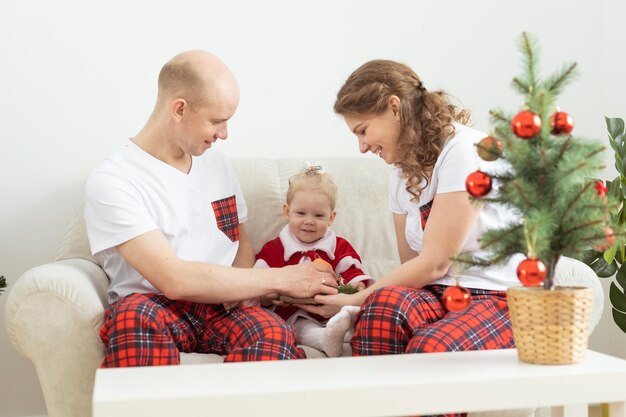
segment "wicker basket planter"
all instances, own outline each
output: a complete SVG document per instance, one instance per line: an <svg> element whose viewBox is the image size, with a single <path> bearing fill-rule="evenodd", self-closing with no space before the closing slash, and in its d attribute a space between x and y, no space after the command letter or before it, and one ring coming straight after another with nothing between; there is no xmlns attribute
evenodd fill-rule
<svg viewBox="0 0 626 417"><path fill-rule="evenodd" d="M562 287L556 286L553 291L535 287L512 287L507 291L507 295L511 319L519 360L523 362L538 364L569 364L582 362L588 345L588 329L592 306L592 289L583 287Z"/></svg>

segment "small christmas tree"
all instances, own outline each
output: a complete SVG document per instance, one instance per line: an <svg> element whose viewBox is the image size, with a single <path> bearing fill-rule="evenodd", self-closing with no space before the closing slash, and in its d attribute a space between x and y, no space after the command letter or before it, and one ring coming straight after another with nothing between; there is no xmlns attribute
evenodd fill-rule
<svg viewBox="0 0 626 417"><path fill-rule="evenodd" d="M488 161L503 158L506 162L498 173L477 171L468 176L466 186L473 199L484 204L504 204L520 213L520 221L485 233L480 241L481 245L490 255L481 259L462 253L457 260L474 265L490 265L503 263L516 253L524 253L528 257L519 266L517 272L521 282L528 286L543 285L546 290L554 287L553 275L556 263L561 255L575 257L594 245L601 248L612 243L613 231L607 226L608 212L604 187L590 178L603 167L602 158L603 147L598 141L577 138L572 135L573 120L570 115L555 108L557 97L576 74L576 63L568 64L551 76L541 80L537 70L537 48L535 39L524 32L518 42L524 58L524 73L513 80L513 87L526 97L523 110L515 115L496 109L490 112L493 129L489 136L478 143L477 150L481 158ZM491 192L492 183L499 185L497 192Z"/></svg>

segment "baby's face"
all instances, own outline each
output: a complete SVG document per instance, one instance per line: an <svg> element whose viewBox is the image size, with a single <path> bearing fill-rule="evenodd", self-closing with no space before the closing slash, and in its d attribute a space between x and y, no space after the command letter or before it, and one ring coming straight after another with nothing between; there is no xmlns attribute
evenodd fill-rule
<svg viewBox="0 0 626 417"><path fill-rule="evenodd" d="M312 243L322 238L333 221L335 216L335 212L331 208L330 202L328 196L318 192L302 191L297 191L294 196L290 204L285 204L284 213L288 220L290 232L301 241L307 243Z"/></svg>

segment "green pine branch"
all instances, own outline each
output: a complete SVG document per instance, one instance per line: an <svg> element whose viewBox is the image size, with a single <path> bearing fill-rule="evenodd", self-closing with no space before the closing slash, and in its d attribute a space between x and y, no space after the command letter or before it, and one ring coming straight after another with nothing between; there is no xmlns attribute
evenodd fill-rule
<svg viewBox="0 0 626 417"><path fill-rule="evenodd" d="M562 70L547 78L545 84L548 91L553 94L556 95L560 94L565 86L573 81L577 75L577 63L567 64Z"/></svg>
<svg viewBox="0 0 626 417"><path fill-rule="evenodd" d="M523 54L524 64L526 71L524 75L528 80L529 89L537 84L536 74L537 64L537 57L535 52L538 48L537 44L537 40L526 32L523 32L519 42L518 47Z"/></svg>

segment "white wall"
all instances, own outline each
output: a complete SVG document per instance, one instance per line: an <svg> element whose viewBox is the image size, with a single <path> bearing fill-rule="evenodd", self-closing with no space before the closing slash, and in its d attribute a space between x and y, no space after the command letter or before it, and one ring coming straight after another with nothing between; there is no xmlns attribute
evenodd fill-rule
<svg viewBox="0 0 626 417"><path fill-rule="evenodd" d="M626 91L622 73L626 63L622 50L626 30L622 24L626 7L620 0L565 0L513 2L491 0L422 2L413 0L359 1L320 0L212 1L18 1L0 0L0 272L12 283L28 268L51 260L83 179L97 163L139 130L154 104L156 76L161 65L173 55L185 49L202 48L218 54L233 70L240 81L242 96L240 107L230 126L230 140L217 144L226 154L311 157L327 155L357 156L356 142L332 111L334 95L349 73L366 60L387 57L409 63L423 78L427 88L446 88L474 113L477 127L487 130L487 110L497 106L513 111L523 104L510 87L510 79L519 71L520 57L513 43L524 29L537 35L541 43L543 69L553 70L566 60L580 63L581 77L563 94L559 105L575 117L576 132L583 136L605 138L604 114L626 117L622 95ZM32 365L13 352L3 327L0 334L0 417L46 413ZM611 340L611 322L605 322L599 346L608 351ZM4 310L6 295L0 298L0 311Z"/></svg>

